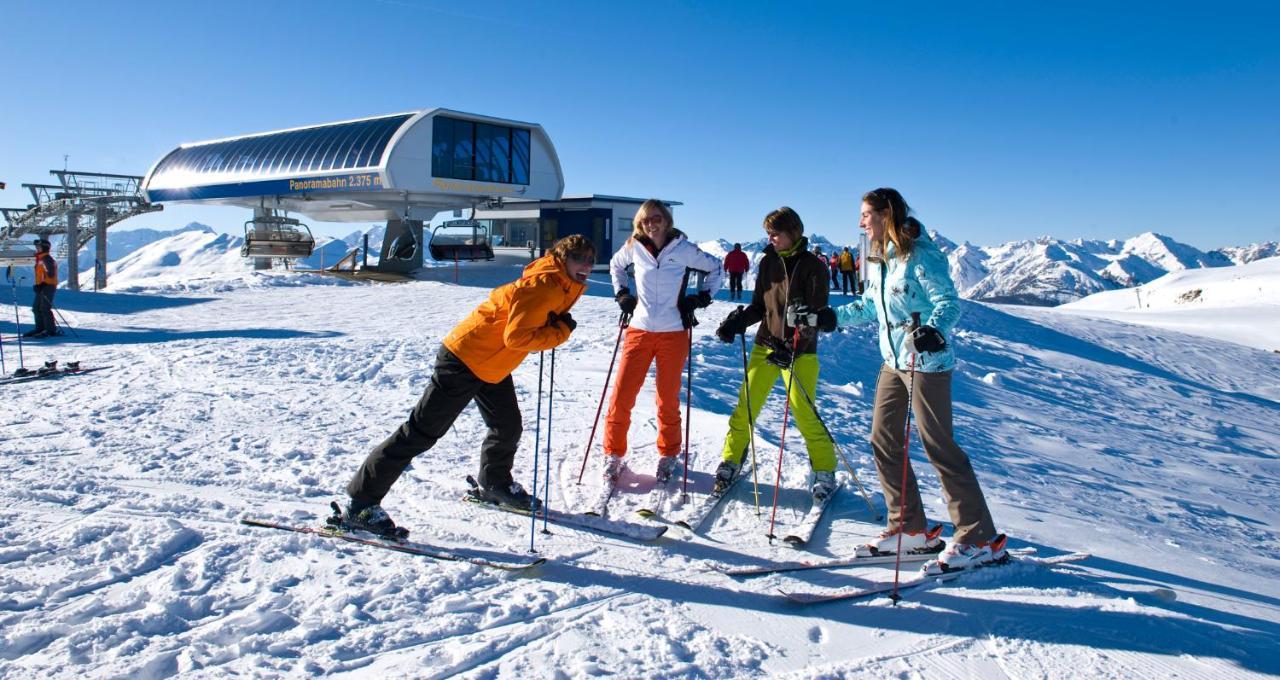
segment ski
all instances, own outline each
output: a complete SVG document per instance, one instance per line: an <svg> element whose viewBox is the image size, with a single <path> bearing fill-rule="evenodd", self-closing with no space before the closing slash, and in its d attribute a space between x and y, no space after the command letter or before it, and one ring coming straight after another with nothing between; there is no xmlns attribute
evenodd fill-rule
<svg viewBox="0 0 1280 680"><path fill-rule="evenodd" d="M879 555L875 556L838 558L825 560L775 563L753 566L731 566L717 565L714 570L729 576L748 577L795 571L843 568L885 564L894 564L897 560L896 555ZM945 546L943 542L936 551L904 554L901 559L902 563L924 562L935 558ZM1036 548L1018 548L1006 550L1009 554L1017 556L1029 556L1036 552Z"/></svg>
<svg viewBox="0 0 1280 680"><path fill-rule="evenodd" d="M642 506L635 511L638 516L645 519L654 519L661 516L668 503L671 494L674 490L677 483L677 470L673 470L671 475L665 483L658 483L655 478L655 485L647 496Z"/></svg>
<svg viewBox="0 0 1280 680"><path fill-rule="evenodd" d="M406 541L399 541L370 534L328 526L322 528L286 524L265 520L250 518L241 518L240 523L249 526L268 528L313 535L420 556L443 561L463 562L479 566L508 571L521 571L536 567L546 562L546 558L538 558L527 561L499 561L466 554L462 552L445 550L422 544Z"/></svg>
<svg viewBox="0 0 1280 680"><path fill-rule="evenodd" d="M842 485L837 484L822 502L815 502L800 523L794 527L791 531L783 537L783 541L791 547L799 549L804 547L812 537L826 510L840 490Z"/></svg>
<svg viewBox="0 0 1280 680"><path fill-rule="evenodd" d="M544 511L539 509L536 516L541 519L545 516L550 523L566 526L586 529L639 541L652 541L662 536L667 530L667 526L655 525L644 525L585 514L569 513L552 510ZM528 508L519 508L496 504L474 497L468 492L463 499L478 506L528 517L533 511Z"/></svg>
<svg viewBox="0 0 1280 680"><path fill-rule="evenodd" d="M1044 558L1029 557L1015 558L1010 556L1001 561L984 566L934 575L921 575L897 585L899 591L935 584L947 583L957 580L974 573L982 573L991 568L1012 564L1022 563L1045 566L1082 561L1091 557L1086 553L1072 553L1064 555ZM891 581L862 587L851 588L823 593L811 592L778 591L789 600L801 604L813 604L861 598L874 595L894 592L895 586Z"/></svg>
<svg viewBox="0 0 1280 680"><path fill-rule="evenodd" d="M710 493L697 499L682 517L672 519L676 524L692 531L696 532L720 504L733 490L741 479L751 475L753 468L749 461L745 461L743 466L731 484L720 494Z"/></svg>
<svg viewBox="0 0 1280 680"><path fill-rule="evenodd" d="M65 368L52 371L45 371L41 370L19 375L17 374L0 379L0 385L14 384L43 379L58 378L73 375L78 375L90 373L111 368L111 366L95 366L97 367L71 369Z"/></svg>

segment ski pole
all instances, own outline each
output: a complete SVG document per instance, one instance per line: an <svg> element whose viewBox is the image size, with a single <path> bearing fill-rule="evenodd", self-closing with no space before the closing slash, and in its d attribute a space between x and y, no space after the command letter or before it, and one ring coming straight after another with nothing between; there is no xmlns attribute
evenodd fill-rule
<svg viewBox="0 0 1280 680"><path fill-rule="evenodd" d="M686 499L688 495L689 445L691 417L692 359L693 330L691 326L687 331L688 345L686 391L686 405L684 443L684 468L682 490L682 496Z"/></svg>
<svg viewBox="0 0 1280 680"><path fill-rule="evenodd" d="M61 320L61 324L70 330L73 336L78 339L80 337L74 327L68 323L64 315L60 310L53 306L52 301L49 297L45 296L44 298L50 309L57 314L58 318Z"/></svg>
<svg viewBox="0 0 1280 680"><path fill-rule="evenodd" d="M890 597L895 606L901 599L899 592L899 579L900 573L902 536L905 529L905 490L910 466L909 455L909 449L912 414L913 410L915 363L916 355L912 352L909 363L909 377L908 386L907 415L904 439L903 469L900 490L897 548L895 554L895 571L894 588ZM912 324L907 332L911 334L920 324L920 313L912 312Z"/></svg>
<svg viewBox="0 0 1280 680"><path fill-rule="evenodd" d="M750 445L753 479L753 491L755 499L757 518L760 518L760 509L756 452L754 432L754 416L751 405L750 396L749 374L744 330L741 336L741 351L744 374L743 387L749 426ZM738 310L742 312L743 306L739 305Z"/></svg>
<svg viewBox="0 0 1280 680"><path fill-rule="evenodd" d="M11 277L10 278L13 297L14 312L15 320L15 333L17 340L19 355L19 368L20 370L25 368L23 353L22 335L20 325L20 321L16 289L17 280L21 277Z"/></svg>
<svg viewBox="0 0 1280 680"><path fill-rule="evenodd" d="M534 499L536 495L538 483L539 453L540 447L540 431L541 419L543 370L544 352L539 352L539 376L537 392L537 403L535 421L534 475L533 481ZM534 539L536 532L536 526L537 514L534 510L534 500L531 499L530 504L531 528L529 553L536 552L534 548Z"/></svg>
<svg viewBox="0 0 1280 680"><path fill-rule="evenodd" d="M620 317L617 338L601 395L591 433L584 452L583 460L577 484L581 485L594 437L614 366L623 333L629 324L630 314L623 312Z"/></svg>
<svg viewBox="0 0 1280 680"><path fill-rule="evenodd" d="M786 386L786 398L784 402L784 417L781 435L778 463L775 481L775 489L768 536L771 543L775 537L774 532L777 508L781 483L781 474L783 457L785 452L785 439L789 415L791 385L794 379L794 369L800 336L800 327L796 326L793 337L792 355L788 364Z"/></svg>
<svg viewBox="0 0 1280 680"><path fill-rule="evenodd" d="M832 434L829 428L819 413L813 399L801 380L798 384L808 404L827 435L856 484L870 511L877 521L884 518L876 512L867 492L857 476L841 447Z"/></svg>
<svg viewBox="0 0 1280 680"><path fill-rule="evenodd" d="M549 490L552 467L551 462L552 437L553 431L552 424L556 351L554 346L551 350L551 360L548 395L547 423L548 427L548 435L546 449L546 461L544 479L543 510L543 517L544 523L542 532L545 536L550 534L548 527L549 517ZM535 498L537 489L535 485L534 492ZM535 459L537 454L535 449Z"/></svg>

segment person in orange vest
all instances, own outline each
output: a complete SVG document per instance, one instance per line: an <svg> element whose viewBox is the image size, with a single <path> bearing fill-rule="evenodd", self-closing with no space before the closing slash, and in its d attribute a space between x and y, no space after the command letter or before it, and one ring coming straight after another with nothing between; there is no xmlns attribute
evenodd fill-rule
<svg viewBox="0 0 1280 680"><path fill-rule="evenodd" d="M750 262L748 256L742 249L740 243L735 243L733 250L724 257L724 270L729 274L730 300L741 300L743 292L743 277L750 267Z"/></svg>
<svg viewBox="0 0 1280 680"><path fill-rule="evenodd" d="M51 242L42 237L35 241L36 251L34 268L35 272L33 311L34 321L34 328L26 333L23 337L38 338L64 335L58 328L53 315L53 301L58 282L57 263L50 253Z"/></svg>
<svg viewBox="0 0 1280 680"><path fill-rule="evenodd" d="M522 433L522 420L511 374L529 353L550 349L566 342L577 324L568 311L582 295L597 252L593 243L579 234L560 239L547 254L526 266L520 279L497 288L443 339L429 385L405 422L368 455L346 488L350 501L342 520L349 527L391 537L405 537L380 504L413 458L431 448L449 430L462 410L474 400L489 432L481 448L477 489L472 494L480 500L521 509L537 509L538 503L512 476L513 462Z"/></svg>

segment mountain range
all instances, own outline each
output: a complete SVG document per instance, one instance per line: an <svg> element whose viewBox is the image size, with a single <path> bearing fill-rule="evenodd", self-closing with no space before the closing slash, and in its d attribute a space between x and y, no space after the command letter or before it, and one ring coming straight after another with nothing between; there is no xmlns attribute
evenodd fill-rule
<svg viewBox="0 0 1280 680"><path fill-rule="evenodd" d="M934 241L948 257L953 279L961 297L980 301L1048 306L1070 302L1103 291L1140 286L1175 271L1236 265L1280 255L1280 244L1274 242L1203 251L1152 231L1124 240L1063 240L1046 236L994 246L977 246L966 241L958 245L937 231L930 231ZM251 266L237 255L244 239L215 231L212 227L194 222L172 232L150 229L114 230L108 234L108 274L112 281L153 278L161 273L196 275ZM313 256L295 263L295 267L305 269L331 265L359 245L368 233L373 259L381 243L384 226L379 225L338 239L320 236ZM754 280L754 265L762 255L768 239L741 243L753 263L753 270L743 283L750 289ZM82 283L92 286L93 242L79 252ZM722 258L734 244L722 238L698 243L705 250ZM844 246L822 235L809 235L809 244L828 254Z"/></svg>

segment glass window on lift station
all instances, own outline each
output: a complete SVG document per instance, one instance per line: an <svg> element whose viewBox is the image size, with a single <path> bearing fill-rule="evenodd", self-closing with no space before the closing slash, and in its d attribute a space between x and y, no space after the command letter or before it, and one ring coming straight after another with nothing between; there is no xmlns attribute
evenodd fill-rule
<svg viewBox="0 0 1280 680"><path fill-rule="evenodd" d="M530 130L438 116L433 120L432 175L436 177L510 184L529 184Z"/></svg>

